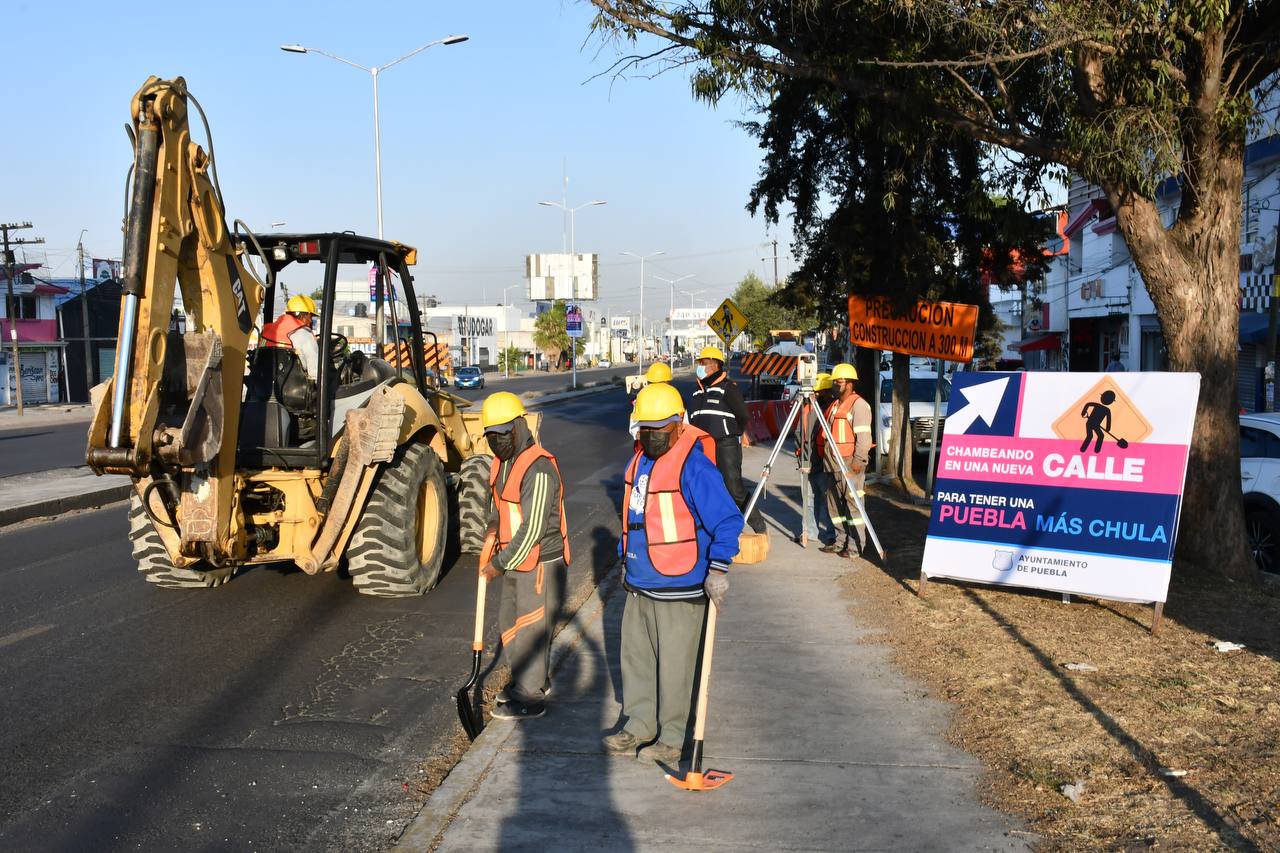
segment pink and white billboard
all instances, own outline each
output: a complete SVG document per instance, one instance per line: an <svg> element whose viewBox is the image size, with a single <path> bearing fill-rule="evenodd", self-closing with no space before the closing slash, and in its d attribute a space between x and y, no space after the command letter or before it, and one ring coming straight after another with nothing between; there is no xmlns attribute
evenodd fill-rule
<svg viewBox="0 0 1280 853"><path fill-rule="evenodd" d="M1198 373L962 373L953 378L922 570L925 575L1022 586L1129 601L1162 602L1166 599L1199 387Z"/></svg>

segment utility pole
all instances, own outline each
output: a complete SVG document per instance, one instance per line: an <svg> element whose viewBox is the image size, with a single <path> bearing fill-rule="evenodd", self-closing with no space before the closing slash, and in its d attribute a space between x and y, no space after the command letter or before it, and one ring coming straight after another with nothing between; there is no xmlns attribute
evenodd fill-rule
<svg viewBox="0 0 1280 853"><path fill-rule="evenodd" d="M20 417L24 412L21 383L21 368L16 327L17 317L17 303L14 290L15 260L11 246L44 243L43 238L18 239L11 240L10 231L32 228L30 221L19 223L0 224L0 231L3 231L4 255L7 277L7 316L9 320L11 351L11 356L14 374L17 411Z"/></svg>
<svg viewBox="0 0 1280 853"><path fill-rule="evenodd" d="M771 257L761 258L762 261L769 260L773 260L773 286L776 291L779 283L778 261L779 257L777 249L777 239L770 240L773 249L773 253Z"/></svg>
<svg viewBox="0 0 1280 853"><path fill-rule="evenodd" d="M77 247L80 291L80 310L82 325L83 346L84 354L84 366L86 385L86 395L93 386L93 371L91 361L91 348L89 322L89 314L87 306L87 294L84 270L84 252L82 240L83 230ZM68 376L68 396L70 389Z"/></svg>

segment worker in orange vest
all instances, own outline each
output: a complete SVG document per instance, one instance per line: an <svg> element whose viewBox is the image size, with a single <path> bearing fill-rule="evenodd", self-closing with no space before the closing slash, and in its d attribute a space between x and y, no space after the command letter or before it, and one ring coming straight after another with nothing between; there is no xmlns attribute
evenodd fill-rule
<svg viewBox="0 0 1280 853"><path fill-rule="evenodd" d="M802 516L802 529L795 539L804 548L810 539L829 546L836 537L828 506L827 477L820 450L821 428L814 410L815 406L824 411L833 399L833 384L830 374L820 373L815 377L814 397L801 399L795 434L797 463L800 473Z"/></svg>
<svg viewBox="0 0 1280 853"><path fill-rule="evenodd" d="M563 502L563 481L555 457L535 440L524 417L525 410L518 397L506 391L488 395L482 406L481 421L494 458L489 475L493 498L489 530L481 556L481 573L491 582L501 579L502 589L499 616L502 658L511 671L510 683L498 696L493 718L513 720L537 718L544 714L549 690L550 644L570 556Z"/></svg>
<svg viewBox="0 0 1280 853"><path fill-rule="evenodd" d="M820 437L819 443L823 448L824 465L828 479L828 505L833 523L844 532L844 543L834 542L819 549L846 558L853 556L849 546L856 537L859 556L865 544L865 522L850 491L850 480L859 500L865 496L865 473L872 447L872 408L853 388L858 375L853 365L843 362L833 368L831 376L836 396L825 412L835 445ZM850 475L848 482L843 476L837 455Z"/></svg>
<svg viewBox="0 0 1280 853"><path fill-rule="evenodd" d="M624 728L604 739L605 749L676 767L681 757L691 710L695 669L709 599L720 609L729 586L728 569L737 552L744 519L707 451L715 441L684 421L685 407L678 391L670 384L658 383L645 387L637 397L634 414L639 427L639 446L626 467L619 556L623 565L623 587L627 593L622 622L620 650Z"/></svg>
<svg viewBox="0 0 1280 853"><path fill-rule="evenodd" d="M292 349L298 357L308 378L313 381L318 380L319 364L319 346L311 326L313 317L318 314L316 303L310 296L300 294L290 297L286 305L286 310L274 321L263 324L260 340L263 346Z"/></svg>

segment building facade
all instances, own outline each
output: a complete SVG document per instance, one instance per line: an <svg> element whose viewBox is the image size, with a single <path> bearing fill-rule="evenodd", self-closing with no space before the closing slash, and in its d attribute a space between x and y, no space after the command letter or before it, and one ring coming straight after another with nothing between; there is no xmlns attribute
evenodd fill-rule
<svg viewBox="0 0 1280 853"><path fill-rule="evenodd" d="M4 344L0 355L0 405L16 405L17 390L19 381L24 405L63 401L63 344L56 307L57 298L68 293L67 289L38 279L30 273L39 265L17 264L12 289L13 317L10 316L9 282L6 268L0 269L0 331ZM12 348L12 334L16 331L18 362L14 363Z"/></svg>

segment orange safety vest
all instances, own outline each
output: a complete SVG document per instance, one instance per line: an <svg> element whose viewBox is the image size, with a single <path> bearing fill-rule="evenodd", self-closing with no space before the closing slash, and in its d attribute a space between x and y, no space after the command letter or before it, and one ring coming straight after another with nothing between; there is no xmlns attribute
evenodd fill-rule
<svg viewBox="0 0 1280 853"><path fill-rule="evenodd" d="M704 453L711 462L715 465L716 459L716 446L714 437L702 430L687 423L684 423L682 435L687 432L692 432L700 445ZM633 443L633 448L636 453L643 453L641 446L637 438Z"/></svg>
<svg viewBox="0 0 1280 853"><path fill-rule="evenodd" d="M522 480L532 465L539 458L549 459L560 481L559 508L560 528L563 550L563 558L566 565L570 562L570 551L564 507L564 486L557 460L549 451L535 443L520 453L514 461L506 481L501 490L497 486L502 461L495 457L491 465L490 484L498 514L497 550L500 551L508 546L519 529L523 519L520 501ZM517 571L526 572L533 570L540 562L540 543L536 543L522 563L511 568Z"/></svg>
<svg viewBox="0 0 1280 853"><path fill-rule="evenodd" d="M705 447L714 440L704 432L685 424L683 432L673 447L655 461L649 475L644 510L644 521L649 561L659 573L666 576L681 576L692 570L698 561L696 521L680 490L680 481L683 469L696 443ZM622 543L625 554L628 534L627 516L641 453L636 453L626 471L622 515Z"/></svg>
<svg viewBox="0 0 1280 853"><path fill-rule="evenodd" d="M276 321L263 324L260 340L262 346L266 346L292 349L292 344L289 339L291 334L301 328L310 328L310 324L302 321L298 316L290 313L284 313Z"/></svg>
<svg viewBox="0 0 1280 853"><path fill-rule="evenodd" d="M856 438L849 417L860 396L855 392L845 401L837 399L832 402L825 413L836 444L836 449L840 456L846 458L853 455L856 444ZM825 443L825 437L821 432L818 437L819 452L821 453Z"/></svg>

